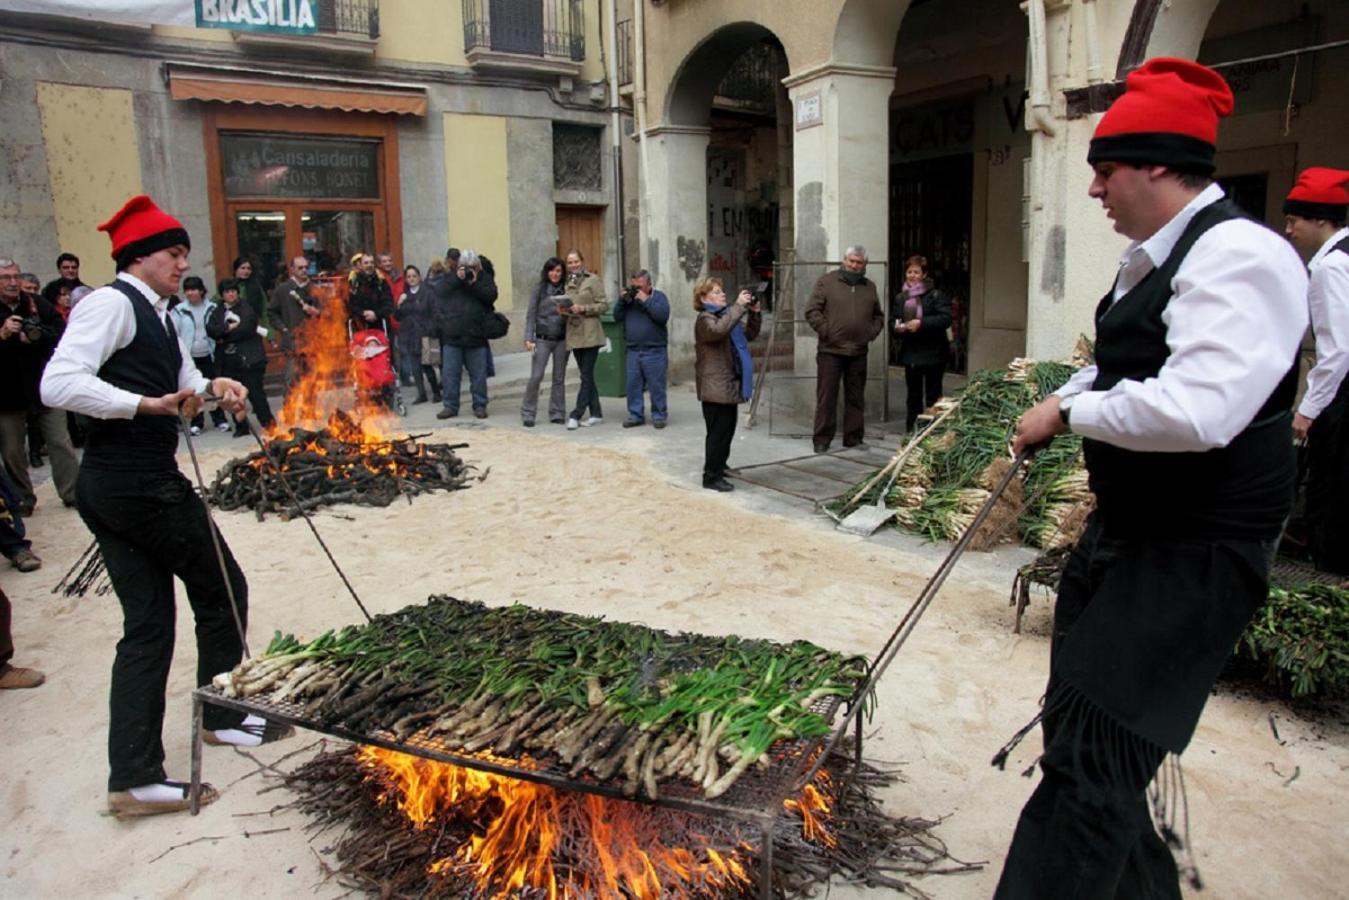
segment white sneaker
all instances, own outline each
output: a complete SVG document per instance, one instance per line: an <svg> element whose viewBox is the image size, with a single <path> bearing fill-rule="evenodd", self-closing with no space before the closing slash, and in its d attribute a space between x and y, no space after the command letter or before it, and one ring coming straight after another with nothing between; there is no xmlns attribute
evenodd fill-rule
<svg viewBox="0 0 1349 900"><path fill-rule="evenodd" d="M566 425L567 430L576 430L580 424L576 418L568 418Z"/></svg>
<svg viewBox="0 0 1349 900"><path fill-rule="evenodd" d="M588 427L600 425L603 421L602 417L591 416L580 423L583 427Z"/></svg>
<svg viewBox="0 0 1349 900"><path fill-rule="evenodd" d="M227 433L233 430L228 422L220 422L216 427L218 431Z"/></svg>
<svg viewBox="0 0 1349 900"><path fill-rule="evenodd" d="M202 433L202 429L198 426L193 425L189 428L191 436L197 436Z"/></svg>

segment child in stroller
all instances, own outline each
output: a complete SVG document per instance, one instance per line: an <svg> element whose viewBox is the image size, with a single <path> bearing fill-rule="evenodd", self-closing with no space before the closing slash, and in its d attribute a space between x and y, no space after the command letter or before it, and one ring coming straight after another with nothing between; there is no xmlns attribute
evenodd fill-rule
<svg viewBox="0 0 1349 900"><path fill-rule="evenodd" d="M392 365L389 338L383 329L368 328L353 331L350 338L349 350L355 362L356 390L358 399L382 405L402 416L407 416L407 409L400 395L397 376Z"/></svg>

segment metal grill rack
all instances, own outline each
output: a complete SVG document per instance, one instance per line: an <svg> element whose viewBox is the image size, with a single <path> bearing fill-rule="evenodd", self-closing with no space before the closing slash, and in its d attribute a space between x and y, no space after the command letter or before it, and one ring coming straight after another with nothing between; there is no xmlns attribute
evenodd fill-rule
<svg viewBox="0 0 1349 900"><path fill-rule="evenodd" d="M728 817L759 827L762 836L759 850L760 894L766 900L772 896L772 832L783 813L783 803L803 788L806 781L814 775L827 742L822 738L779 742L770 747L768 767L752 766L722 797L706 799L696 784L680 778L660 784L660 796L654 800L641 794L631 798L624 796L622 780L598 781L591 777L571 778L564 763L548 756L527 756L515 761L462 753L431 739L400 740L383 729L361 734L338 726L327 727L305 716L297 704L227 698L219 689L207 686L193 691L191 754L191 813L198 813L202 762L202 718L205 704L212 704L339 738L441 762L542 784L561 790L588 793L708 816ZM854 731L854 763L860 763L862 752L862 705L860 693L852 699L829 743L830 748L850 726ZM810 708L832 725L845 703L836 696L817 700Z"/></svg>

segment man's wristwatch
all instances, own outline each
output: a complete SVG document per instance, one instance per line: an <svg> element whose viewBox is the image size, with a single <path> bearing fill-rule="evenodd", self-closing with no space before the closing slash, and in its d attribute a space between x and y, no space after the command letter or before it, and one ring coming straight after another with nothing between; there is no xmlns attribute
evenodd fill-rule
<svg viewBox="0 0 1349 900"><path fill-rule="evenodd" d="M1071 408L1076 396L1071 396L1060 399L1059 414L1061 421L1066 428L1070 428L1070 414Z"/></svg>

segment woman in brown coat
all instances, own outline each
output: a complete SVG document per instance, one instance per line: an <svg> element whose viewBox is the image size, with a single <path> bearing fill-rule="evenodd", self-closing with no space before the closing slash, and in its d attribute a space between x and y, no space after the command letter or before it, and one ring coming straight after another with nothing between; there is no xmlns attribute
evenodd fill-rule
<svg viewBox="0 0 1349 900"><path fill-rule="evenodd" d="M734 489L725 476L731 443L735 431L738 404L749 399L752 393L752 367L748 345L759 333L762 318L749 290L742 290L729 308L722 282L717 278L705 278L696 285L692 305L699 312L695 321L696 387L707 428L703 480L704 488L726 492Z"/></svg>
<svg viewBox="0 0 1349 900"><path fill-rule="evenodd" d="M565 305L559 302L558 310L566 322L565 338L566 348L574 354L580 373L580 386L575 406L565 426L571 431L580 426L593 426L603 423L599 393L595 382L594 371L600 350L606 344L603 328L599 317L608 311L609 303L604 297L603 285L599 277L585 269L583 256L579 250L573 249L568 252L565 261L567 272Z"/></svg>

